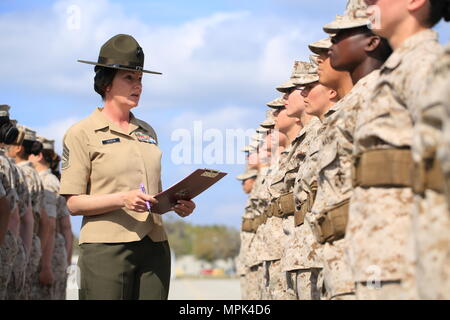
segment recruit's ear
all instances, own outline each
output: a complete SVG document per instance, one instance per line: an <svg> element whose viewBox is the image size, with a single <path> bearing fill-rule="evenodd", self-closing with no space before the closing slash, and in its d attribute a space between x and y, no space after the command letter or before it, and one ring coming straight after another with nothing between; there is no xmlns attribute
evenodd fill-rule
<svg viewBox="0 0 450 320"><path fill-rule="evenodd" d="M407 9L412 13L417 11L425 6L429 6L430 5L429 0L405 0L407 3Z"/></svg>
<svg viewBox="0 0 450 320"><path fill-rule="evenodd" d="M329 90L329 97L330 101L336 102L340 99L338 99L338 94L336 90L330 89Z"/></svg>
<svg viewBox="0 0 450 320"><path fill-rule="evenodd" d="M375 35L368 37L368 40L364 48L366 52L373 52L377 49L381 42L381 38L378 36Z"/></svg>

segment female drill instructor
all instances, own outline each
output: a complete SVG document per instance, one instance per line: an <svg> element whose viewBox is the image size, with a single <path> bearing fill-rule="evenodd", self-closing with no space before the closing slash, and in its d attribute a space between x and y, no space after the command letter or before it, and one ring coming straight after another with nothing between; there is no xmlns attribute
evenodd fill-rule
<svg viewBox="0 0 450 320"><path fill-rule="evenodd" d="M83 220L80 235L80 255L78 265L81 273L79 299L167 299L170 279L170 253L166 235L159 215L149 213L146 204L158 202L151 196L161 191L160 172L161 152L157 145L157 137L152 127L145 122L134 117L130 110L137 106L142 92L142 73L159 73L143 70L144 54L142 49L134 38L128 35L116 35L102 46L97 63L84 61L80 62L96 65L95 70L94 90L102 96L104 108L97 108L91 115L70 128L64 138L64 145L60 194L66 196L68 207L72 215L83 215ZM192 201L181 201L172 209L184 218L193 212L195 205ZM139 189L141 182L146 187L146 194Z"/></svg>

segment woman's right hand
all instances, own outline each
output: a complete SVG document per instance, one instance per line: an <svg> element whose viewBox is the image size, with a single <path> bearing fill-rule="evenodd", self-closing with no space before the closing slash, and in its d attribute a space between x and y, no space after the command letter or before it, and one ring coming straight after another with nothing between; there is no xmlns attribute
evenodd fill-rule
<svg viewBox="0 0 450 320"><path fill-rule="evenodd" d="M123 206L130 210L136 211L141 213L149 211L147 207L146 201L147 201L155 204L159 202L153 197L147 194L145 194L139 189L135 189L137 190L132 190L128 192L125 192L123 196Z"/></svg>

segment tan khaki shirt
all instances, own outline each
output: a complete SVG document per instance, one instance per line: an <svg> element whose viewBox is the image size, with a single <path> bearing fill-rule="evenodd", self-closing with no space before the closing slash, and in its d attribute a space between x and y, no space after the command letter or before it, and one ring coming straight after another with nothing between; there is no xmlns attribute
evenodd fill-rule
<svg viewBox="0 0 450 320"><path fill-rule="evenodd" d="M161 158L162 154L157 144L157 137L151 126L130 114L129 132L124 132L116 125L107 119L98 107L90 116L71 127L67 132L64 138L64 144L60 195L98 195L125 192L139 188L142 182L148 194L157 194L161 189L160 175L161 171ZM94 216L84 216L80 234L80 243L117 243L138 241L147 235L154 241L158 242L167 240L160 215L148 213L139 213L125 208L121 208L108 213Z"/></svg>

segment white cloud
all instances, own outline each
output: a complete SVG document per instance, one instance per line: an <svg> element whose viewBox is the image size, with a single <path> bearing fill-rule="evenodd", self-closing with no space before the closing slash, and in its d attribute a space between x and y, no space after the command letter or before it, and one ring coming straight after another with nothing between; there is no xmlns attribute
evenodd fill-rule
<svg viewBox="0 0 450 320"><path fill-rule="evenodd" d="M251 99L261 92L267 92L289 75L293 60L308 56L306 45L311 38L315 40L313 29L320 35L320 27L314 28L307 19L295 24L274 18L259 17L249 11L221 12L176 25L151 25L145 21L125 15L122 7L107 0L64 0L56 2L50 10L25 13L21 12L0 15L0 31L2 59L0 65L3 76L0 82L46 92L50 94L64 94L88 97L93 95L92 84L93 75L92 66L76 63L77 59L96 60L100 46L111 36L118 33L132 34L142 45L146 54L146 69L164 72L163 77L155 76L145 77L144 83L149 92L143 95L143 105L156 102L159 107L170 106L183 106L203 100L207 96L216 95L218 99L227 100ZM73 12L67 10L77 5L80 15L80 30L71 30L70 25L73 21ZM307 38L302 30L308 30Z"/></svg>
<svg viewBox="0 0 450 320"><path fill-rule="evenodd" d="M191 129L194 122L198 121L202 122L203 127L208 129L210 128L222 130L231 129L240 129L248 127L249 123L253 124L256 118L264 117L263 108L261 108L261 113L255 115L255 110L252 108L229 106L221 108L212 106L210 107L208 112L188 111L182 113L172 121L170 126L171 130L175 130L181 128Z"/></svg>
<svg viewBox="0 0 450 320"><path fill-rule="evenodd" d="M65 119L60 119L54 122L52 122L45 126L40 127L36 127L35 129L38 135L46 137L46 138L55 140L55 149L57 153L61 154L62 148L62 141L65 133L72 125L81 120L82 119L76 118L69 118Z"/></svg>

